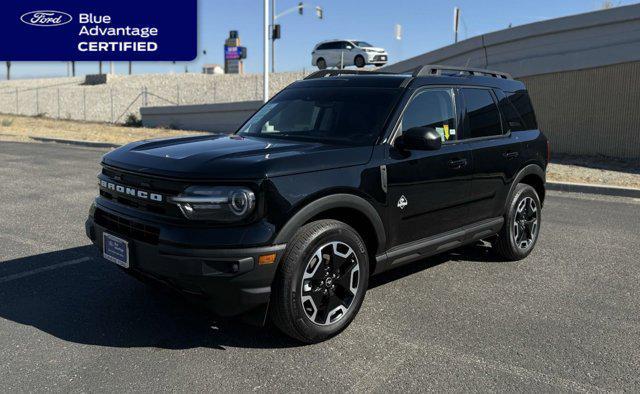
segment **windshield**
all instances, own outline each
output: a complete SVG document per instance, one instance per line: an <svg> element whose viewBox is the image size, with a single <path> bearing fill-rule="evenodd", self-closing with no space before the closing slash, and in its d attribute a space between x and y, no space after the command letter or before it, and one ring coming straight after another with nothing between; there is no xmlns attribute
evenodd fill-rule
<svg viewBox="0 0 640 394"><path fill-rule="evenodd" d="M366 42L362 41L355 41L354 44L359 47L372 47L374 46Z"/></svg>
<svg viewBox="0 0 640 394"><path fill-rule="evenodd" d="M319 142L361 146L372 145L380 134L386 118L398 93L398 89L378 88L356 88L315 87L311 88L291 88L282 92L264 106L237 132L241 135L269 138L280 138L317 141Z"/></svg>

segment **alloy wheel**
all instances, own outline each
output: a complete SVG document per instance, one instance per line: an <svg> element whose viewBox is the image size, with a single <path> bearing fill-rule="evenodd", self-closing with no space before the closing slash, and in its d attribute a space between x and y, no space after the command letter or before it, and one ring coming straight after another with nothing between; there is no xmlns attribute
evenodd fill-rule
<svg viewBox="0 0 640 394"><path fill-rule="evenodd" d="M317 249L305 267L301 284L301 302L307 318L315 324L326 326L337 322L344 317L351 306L357 293L360 282L360 270L357 256L350 246L342 242L332 242L323 245Z"/></svg>
<svg viewBox="0 0 640 394"><path fill-rule="evenodd" d="M513 223L515 244L521 249L526 249L530 247L536 239L538 230L538 211L537 206L533 198L529 197L524 197L518 204L516 208L516 212Z"/></svg>

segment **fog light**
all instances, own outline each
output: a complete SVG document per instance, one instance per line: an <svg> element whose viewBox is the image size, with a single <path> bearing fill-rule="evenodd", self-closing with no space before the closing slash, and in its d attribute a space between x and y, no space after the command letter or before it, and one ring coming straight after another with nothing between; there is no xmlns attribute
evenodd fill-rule
<svg viewBox="0 0 640 394"><path fill-rule="evenodd" d="M271 253L273 254L264 255L260 256L258 262L259 265L265 265L274 263L276 258L276 253Z"/></svg>

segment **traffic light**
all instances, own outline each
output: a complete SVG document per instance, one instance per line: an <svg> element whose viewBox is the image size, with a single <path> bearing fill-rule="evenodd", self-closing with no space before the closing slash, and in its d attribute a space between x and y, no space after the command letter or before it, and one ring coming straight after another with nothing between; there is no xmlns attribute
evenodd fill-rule
<svg viewBox="0 0 640 394"><path fill-rule="evenodd" d="M280 24L275 24L273 27L272 34L272 38L273 40L280 39L281 37L281 31Z"/></svg>
<svg viewBox="0 0 640 394"><path fill-rule="evenodd" d="M303 15L303 12L304 6L303 2L299 2L298 5L298 13L301 15Z"/></svg>

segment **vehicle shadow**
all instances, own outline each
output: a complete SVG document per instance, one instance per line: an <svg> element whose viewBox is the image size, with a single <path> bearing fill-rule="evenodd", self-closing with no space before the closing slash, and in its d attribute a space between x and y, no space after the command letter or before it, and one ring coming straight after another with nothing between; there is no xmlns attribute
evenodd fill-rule
<svg viewBox="0 0 640 394"><path fill-rule="evenodd" d="M152 286L147 286L130 277L115 266L100 258L92 245L1 262L0 267L0 318L36 328L66 341L83 344L113 347L153 347L167 349L185 349L201 347L223 350L227 347L258 348L282 348L300 345L271 328L258 328L232 320L220 320L203 308L180 297L170 291L162 291ZM73 261L84 257L91 258L78 264L64 265L65 262ZM40 270L35 275L21 276L34 270ZM46 271L44 267L61 267ZM2 278L12 278L3 282Z"/></svg>
<svg viewBox="0 0 640 394"><path fill-rule="evenodd" d="M494 253L489 245L479 243L461 247L454 250L403 265L372 277L369 283L369 288L375 288L405 277L409 276L444 263L453 261L457 261L473 263L502 263L506 261Z"/></svg>
<svg viewBox="0 0 640 394"><path fill-rule="evenodd" d="M219 320L205 309L180 297L176 293L145 285L130 277L115 266L100 258L92 246L79 247L2 262L0 266L0 318L23 325L31 326L63 340L76 343L112 347L152 347L166 349L186 349L202 347L223 350L227 347L256 348L285 348L301 345L281 334L274 327L258 328L233 320ZM369 288L378 287L395 280L452 260L479 261L495 261L495 257L480 247L469 247L416 262L373 277Z"/></svg>

